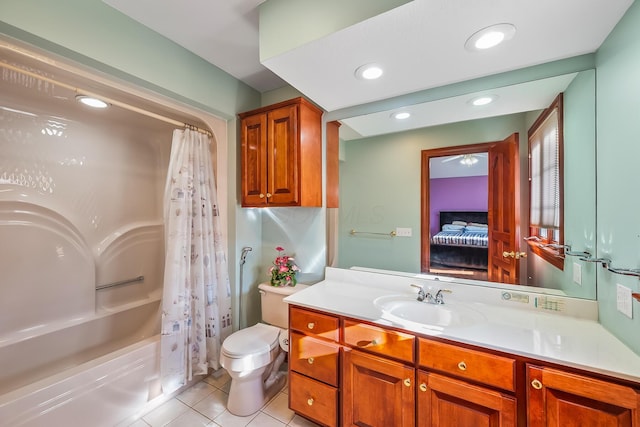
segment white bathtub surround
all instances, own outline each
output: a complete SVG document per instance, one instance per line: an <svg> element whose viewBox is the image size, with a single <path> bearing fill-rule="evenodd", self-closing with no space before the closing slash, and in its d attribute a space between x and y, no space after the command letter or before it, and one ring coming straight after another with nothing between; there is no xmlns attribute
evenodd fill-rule
<svg viewBox="0 0 640 427"><path fill-rule="evenodd" d="M164 199L164 209L166 229L166 249L162 315L161 370L163 392L170 393L183 386L196 375L206 374L209 367L218 369L221 341L232 331L230 289L225 250L226 244L222 240L221 226L210 147L211 141L207 135L188 129L174 131L169 169Z"/></svg>
<svg viewBox="0 0 640 427"><path fill-rule="evenodd" d="M0 74L3 107L0 113L0 335L0 425L28 427L83 425L113 427L171 396L160 395L160 321L164 263L163 193L166 181L174 125L115 106L97 113L75 102L75 94L64 82L72 82L114 100L123 99L162 114L203 127L206 122L218 137L215 142L217 178L222 180L219 211L226 212L226 122L126 84L109 82L107 77L48 58L41 52L31 52L28 46L17 48L1 41L0 62L13 66ZM53 78L61 84L40 80L37 75ZM27 77L19 69L31 71Z"/></svg>
<svg viewBox="0 0 640 427"><path fill-rule="evenodd" d="M519 290L506 297L504 287L488 287L429 279L423 277L331 268L327 268L325 280L287 298L286 302L302 306L400 328L426 335L437 336L459 342L561 364L636 382L640 381L640 357L600 325L593 314L598 312L591 306L598 303L593 301L541 294ZM428 327L391 316L376 306L376 301L391 296L415 298L418 291L412 284L423 286L427 292L436 293L438 289L448 288L452 293L444 295L445 306L455 311L457 303L472 310L480 317L474 323L454 326Z"/></svg>

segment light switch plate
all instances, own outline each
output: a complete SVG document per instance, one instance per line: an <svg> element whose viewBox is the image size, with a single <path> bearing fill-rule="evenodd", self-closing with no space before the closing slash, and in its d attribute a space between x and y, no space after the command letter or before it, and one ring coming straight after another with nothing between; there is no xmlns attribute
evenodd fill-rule
<svg viewBox="0 0 640 427"><path fill-rule="evenodd" d="M411 237L412 235L412 230L411 228L407 228L397 227L396 230L396 237Z"/></svg>
<svg viewBox="0 0 640 427"><path fill-rule="evenodd" d="M617 310L625 315L630 318L633 318L632 309L632 294L631 289L617 283Z"/></svg>
<svg viewBox="0 0 640 427"><path fill-rule="evenodd" d="M582 285L582 274L581 270L582 266L579 263L575 262L573 264L573 281L578 285Z"/></svg>

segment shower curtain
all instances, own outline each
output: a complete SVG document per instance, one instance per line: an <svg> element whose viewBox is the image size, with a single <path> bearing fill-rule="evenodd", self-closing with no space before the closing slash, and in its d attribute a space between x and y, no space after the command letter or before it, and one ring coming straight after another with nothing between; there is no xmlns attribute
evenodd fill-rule
<svg viewBox="0 0 640 427"><path fill-rule="evenodd" d="M170 393L190 381L193 375L206 374L209 367L219 369L219 355L222 339L231 332L231 302L227 263L222 237L210 148L211 140L206 134L190 129L178 129L174 131L164 199L165 229L165 267L162 309L161 368L162 385L164 393Z"/></svg>

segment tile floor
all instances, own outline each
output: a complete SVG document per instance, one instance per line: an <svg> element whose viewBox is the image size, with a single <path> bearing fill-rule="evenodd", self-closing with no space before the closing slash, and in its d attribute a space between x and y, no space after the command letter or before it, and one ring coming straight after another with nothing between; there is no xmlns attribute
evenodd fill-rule
<svg viewBox="0 0 640 427"><path fill-rule="evenodd" d="M226 411L226 406L230 382L230 378L225 371L218 379L210 376L148 413L134 423L130 427L166 426L171 427L269 427L281 427L285 426L298 427L317 427L317 425L295 414L288 407L288 385L259 411L251 416L243 417L236 416Z"/></svg>

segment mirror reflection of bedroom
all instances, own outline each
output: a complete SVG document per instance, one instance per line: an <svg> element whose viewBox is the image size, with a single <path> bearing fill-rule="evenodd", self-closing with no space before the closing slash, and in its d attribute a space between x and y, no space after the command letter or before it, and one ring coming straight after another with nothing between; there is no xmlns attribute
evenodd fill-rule
<svg viewBox="0 0 640 427"><path fill-rule="evenodd" d="M429 226L430 253L429 272L477 280L487 280L488 260L488 168L487 153L470 153L450 156L432 157L429 162Z"/></svg>

